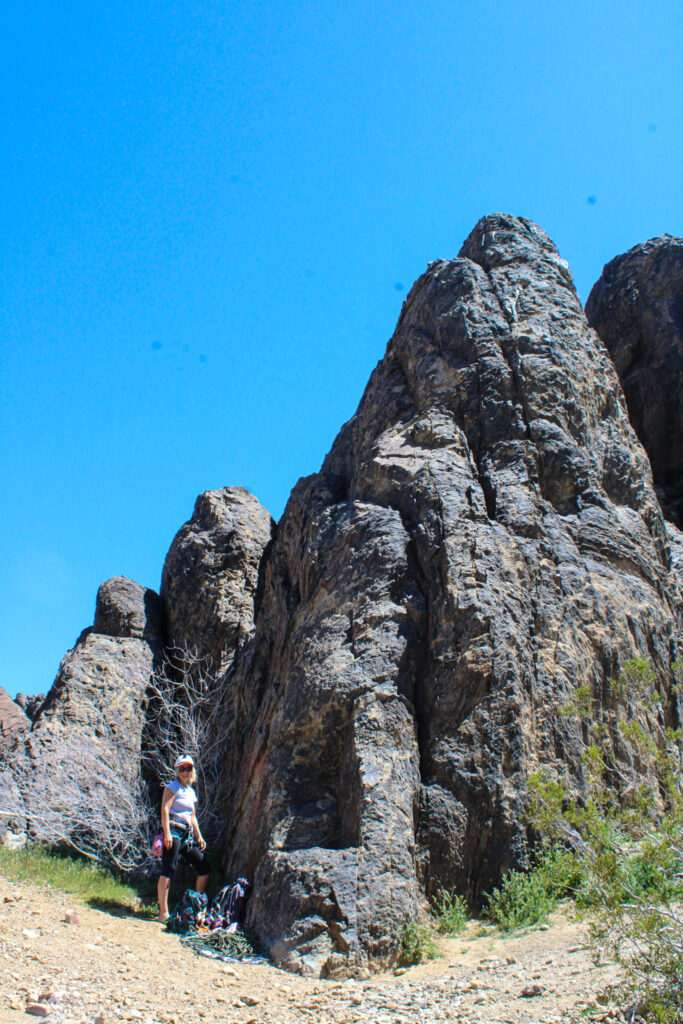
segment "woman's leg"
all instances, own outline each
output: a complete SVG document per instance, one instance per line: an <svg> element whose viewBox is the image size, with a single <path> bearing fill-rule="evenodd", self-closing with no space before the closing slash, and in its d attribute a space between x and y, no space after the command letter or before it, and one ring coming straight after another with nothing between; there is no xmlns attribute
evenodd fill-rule
<svg viewBox="0 0 683 1024"><path fill-rule="evenodd" d="M169 915L168 908L168 895L171 879L175 872L181 845L180 839L174 836L172 847L169 849L164 848L162 855L161 872L157 886L157 891L159 906L159 913L158 920L162 923L166 921Z"/></svg>
<svg viewBox="0 0 683 1024"><path fill-rule="evenodd" d="M197 892L205 892L208 882L210 874L210 866L205 851L200 851L197 846L193 846L183 852L183 859L190 863L197 873L196 885L195 887Z"/></svg>
<svg viewBox="0 0 683 1024"><path fill-rule="evenodd" d="M169 918L168 905L168 895L170 884L170 878L162 875L158 878L157 890L159 909L158 921L164 922Z"/></svg>

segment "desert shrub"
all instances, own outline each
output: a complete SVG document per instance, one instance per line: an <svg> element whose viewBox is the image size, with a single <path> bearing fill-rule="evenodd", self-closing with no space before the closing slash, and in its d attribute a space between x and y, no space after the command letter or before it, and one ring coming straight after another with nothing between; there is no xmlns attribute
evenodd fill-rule
<svg viewBox="0 0 683 1024"><path fill-rule="evenodd" d="M465 901L461 895L454 892L450 893L444 890L439 890L435 895L432 901L432 910L435 918L438 931L443 934L455 935L462 931L467 921L467 909Z"/></svg>
<svg viewBox="0 0 683 1024"><path fill-rule="evenodd" d="M580 860L571 850L557 845L544 844L537 852L534 866L527 872L511 871L504 876L501 886L489 895L486 911L488 917L504 931L511 931L519 928L530 927L545 920L558 901L567 898L576 898L583 888L585 879Z"/></svg>
<svg viewBox="0 0 683 1024"><path fill-rule="evenodd" d="M30 733L16 742L4 770L0 827L7 821L15 832L26 835L31 841L53 849L65 847L108 868L124 871L140 870L148 858L153 812L137 756L118 734L116 726L93 700L84 695L80 705L87 710L83 722L72 722L69 727L54 730L47 742L38 743Z"/></svg>
<svg viewBox="0 0 683 1024"><path fill-rule="evenodd" d="M0 833L7 827L50 849L65 847L112 870L127 872L151 871L155 865L148 851L158 823L158 809L150 791L149 779L164 781L173 777L173 762L180 752L192 755L197 765L199 797L215 793L224 746L224 704L219 699L216 676L209 661L191 647L171 650L151 680L146 693L146 715L154 722L139 751L125 739L114 714L82 684L72 682L83 720L70 723L69 727L53 729L46 740L33 732L16 740L2 768L0 791ZM200 826L209 840L216 837L220 821L219 802L200 798Z"/></svg>
<svg viewBox="0 0 683 1024"><path fill-rule="evenodd" d="M554 899L548 893L545 881L537 871L524 872L511 871L504 876L501 886L488 895L486 911L487 916L504 931L511 931L519 928L526 927L545 921L554 904Z"/></svg>
<svg viewBox="0 0 683 1024"><path fill-rule="evenodd" d="M591 938L597 950L610 954L626 970L639 1012L663 1024L681 1024L683 997L683 735L680 728L666 727L666 721L678 718L665 702L667 681L670 696L676 692L683 674L681 663L672 663L670 679L660 682L647 660L640 658L627 661L617 679L612 681L608 701L596 701L587 687L579 687L562 712L579 723L583 740L583 787L580 793L569 779L540 772L529 779L529 820L537 832L572 847L584 877L578 896L591 908Z"/></svg>
<svg viewBox="0 0 683 1024"><path fill-rule="evenodd" d="M585 881L585 874L580 860L572 850L558 846L545 846L538 856L534 870L538 875L542 882L548 895L554 903L567 898L576 898L582 891Z"/></svg>
<svg viewBox="0 0 683 1024"><path fill-rule="evenodd" d="M431 930L427 925L414 921L408 921L404 926L400 938L400 944L399 963L406 966L414 965L435 958L438 954L438 948Z"/></svg>
<svg viewBox="0 0 683 1024"><path fill-rule="evenodd" d="M214 844L223 824L219 802L213 798L218 791L225 748L225 735L229 726L228 709L220 687L220 680L212 659L200 653L195 645L167 648L163 659L148 686L146 694L148 718L154 723L143 747L143 767L145 776L165 781L174 776L174 761L179 753L188 754L194 759L197 777L195 787L200 797L198 815L202 832L210 846Z"/></svg>

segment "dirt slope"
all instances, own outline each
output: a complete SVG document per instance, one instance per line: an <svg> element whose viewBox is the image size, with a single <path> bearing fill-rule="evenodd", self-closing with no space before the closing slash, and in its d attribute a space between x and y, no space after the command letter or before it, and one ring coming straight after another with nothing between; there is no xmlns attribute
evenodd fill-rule
<svg viewBox="0 0 683 1024"><path fill-rule="evenodd" d="M493 934L478 934L475 924L461 937L442 941L440 959L409 970L359 981L331 982L300 978L263 965L226 964L187 953L176 939L154 923L93 909L61 893L0 879L0 1023L29 1022L25 1007L42 996L49 1023L113 1024L121 1020L149 1024L197 1024L208 1021L218 1024L290 1024L308 1021L386 1024L429 1024L433 1021L485 1022L492 1024L551 1024L586 1019L586 1009L605 986L617 978L613 966L595 967L584 945L585 929L558 911L547 929L505 939ZM620 1019L607 1005L589 1016L602 1019ZM522 990L536 984L543 994L524 998ZM65 923L66 912L76 909L80 924Z"/></svg>

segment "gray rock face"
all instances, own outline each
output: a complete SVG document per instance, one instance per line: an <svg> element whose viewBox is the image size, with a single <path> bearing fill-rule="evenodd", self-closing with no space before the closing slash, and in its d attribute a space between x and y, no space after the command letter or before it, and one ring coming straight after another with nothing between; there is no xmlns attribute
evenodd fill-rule
<svg viewBox="0 0 683 1024"><path fill-rule="evenodd" d="M8 741L26 730L30 727L30 720L18 703L14 701L4 689L0 686L0 745Z"/></svg>
<svg viewBox="0 0 683 1024"><path fill-rule="evenodd" d="M162 631L162 608L159 596L153 591L125 577L114 577L104 582L98 590L94 623L92 628L95 633L114 637L158 640Z"/></svg>
<svg viewBox="0 0 683 1024"><path fill-rule="evenodd" d="M625 658L646 653L667 687L678 643L680 596L670 565L670 544L651 482L648 461L628 421L618 379L602 343L587 324L567 266L543 231L524 219L493 215L478 222L457 259L435 262L411 289L384 358L373 373L356 415L341 431L320 473L299 482L293 491L266 566L255 637L241 649L224 685L234 706L232 743L224 767L225 860L228 873L247 871L256 881L249 922L280 964L306 972L327 974L392 962L400 929L435 888L456 887L474 902L525 856L524 797L527 774L542 764L567 767L580 780L576 727L557 713L575 686L586 684L599 701Z"/></svg>
<svg viewBox="0 0 683 1024"><path fill-rule="evenodd" d="M86 632L62 660L58 674L43 706L33 725L32 736L76 725L83 727L90 726L94 731L103 719L109 724L116 727L121 740L131 752L139 753L143 698L151 676L158 648L146 641L129 637L121 638Z"/></svg>
<svg viewBox="0 0 683 1024"><path fill-rule="evenodd" d="M94 626L82 633L73 649L64 656L55 680L33 723L32 740L59 728L91 726L94 732L102 721L116 728L119 739L132 754L139 753L143 721L142 706L155 661L162 649L160 597L153 591L123 577L115 577L102 584L98 590Z"/></svg>
<svg viewBox="0 0 683 1024"><path fill-rule="evenodd" d="M683 239L665 235L637 246L609 262L591 292L586 307L587 320L597 331L612 356L625 394L631 421L650 458L655 483L659 489L666 515L679 525L683 522L682 512L683 494Z"/></svg>
<svg viewBox="0 0 683 1024"><path fill-rule="evenodd" d="M123 577L114 577L100 585L97 596L94 626L83 631L75 645L63 658L56 678L34 721L34 730L59 721L66 725L73 721L82 721L90 705L102 711L114 722L118 721L137 731L141 696L148 683L152 663L161 646L161 606L159 596L153 591ZM124 713L123 706L134 693L131 708Z"/></svg>
<svg viewBox="0 0 683 1024"><path fill-rule="evenodd" d="M401 519L393 510L336 501L323 481L314 480L295 487L268 572L256 640L244 651L237 681L235 762L227 772L226 816L232 806L230 845L232 870L246 870L256 878L251 917L269 951L284 965L314 973L364 961L363 943L370 944L377 957L391 957L395 916L415 906L419 898L414 866L414 812L419 780L419 756L410 693L411 679L421 652L420 622L424 600L412 577Z"/></svg>
<svg viewBox="0 0 683 1024"><path fill-rule="evenodd" d="M182 648L195 646L201 656L209 658L217 671L227 669L235 651L254 631L254 605L259 577L259 567L264 550L271 540L274 524L269 514L249 492L240 487L227 487L220 490L206 492L197 498L192 518L184 525L175 537L165 561L162 578L161 593L165 609L169 645Z"/></svg>
<svg viewBox="0 0 683 1024"><path fill-rule="evenodd" d="M139 861L139 844L128 839L136 828L145 827L149 817L140 770L143 733L146 727L146 691L162 650L160 600L157 594L121 577L104 582L98 593L94 628L84 630L73 648L63 658L54 684L26 729L14 737L6 764L0 766L2 801L0 820L16 838L26 833L49 844L67 841L83 851L95 852L124 867Z"/></svg>
<svg viewBox="0 0 683 1024"><path fill-rule="evenodd" d="M57 676L28 731L20 736L14 749L13 786L16 795L13 806L18 827L49 843L70 840L80 849L104 849L120 863L132 863L140 851L126 848L123 822L136 821L145 814L143 789L139 773L145 717L145 698L149 682L162 651L161 637L153 632L161 621L159 596L125 578L116 578L101 585L98 594L95 624L106 633L86 628L74 646L63 658Z"/></svg>

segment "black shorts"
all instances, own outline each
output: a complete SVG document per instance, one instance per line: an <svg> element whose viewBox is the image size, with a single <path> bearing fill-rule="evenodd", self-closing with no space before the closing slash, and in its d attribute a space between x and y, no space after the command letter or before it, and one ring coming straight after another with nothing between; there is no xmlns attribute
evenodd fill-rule
<svg viewBox="0 0 683 1024"><path fill-rule="evenodd" d="M193 866L198 876L210 875L210 867L205 851L201 851L197 844L182 847L181 838L172 835L173 844L170 850L164 847L161 862L161 877L173 878L179 858Z"/></svg>

